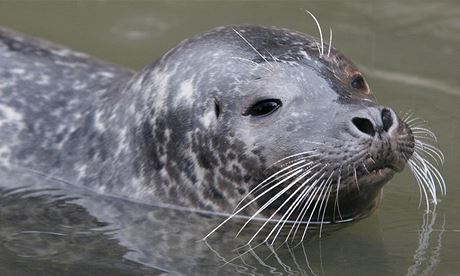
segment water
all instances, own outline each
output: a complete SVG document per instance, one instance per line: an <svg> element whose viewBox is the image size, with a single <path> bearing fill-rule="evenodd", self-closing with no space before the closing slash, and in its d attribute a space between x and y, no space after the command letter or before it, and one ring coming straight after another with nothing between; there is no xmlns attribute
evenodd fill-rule
<svg viewBox="0 0 460 276"><path fill-rule="evenodd" d="M334 44L363 69L379 101L401 112L411 111L428 121L430 128L438 135L439 145L447 157L443 171L449 191L432 213L425 214L423 206L418 210L419 194L413 178L407 170L393 179L385 188L382 205L372 216L341 230L329 232L320 239L314 238L296 248L281 247L274 252L263 245L244 255L248 248L233 250L239 243L233 236L238 223L226 227L213 236L207 244L199 241L221 218L139 204L96 194L90 191L67 186L54 180L19 169L0 172L0 275L156 275L164 273L191 275L231 275L235 274L258 275L456 275L460 274L460 216L460 188L456 171L460 164L460 4L456 0L445 1L414 0L358 1L202 1L177 0L173 1L80 1L76 2L52 1L29 2L23 1L0 1L0 25L45 38L127 67L140 68L156 58L185 38L218 25L248 23L280 26L315 34L317 29L303 10L308 9L318 16L324 28L331 26L334 32ZM233 261L225 265L224 259Z"/></svg>

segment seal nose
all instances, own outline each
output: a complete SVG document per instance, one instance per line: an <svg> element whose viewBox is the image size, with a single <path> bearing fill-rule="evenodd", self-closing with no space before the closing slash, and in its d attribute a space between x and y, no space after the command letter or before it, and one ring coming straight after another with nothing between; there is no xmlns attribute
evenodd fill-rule
<svg viewBox="0 0 460 276"><path fill-rule="evenodd" d="M387 108L382 109L373 109L367 116L359 117L353 117L352 120L353 125L355 126L360 133L368 135L374 137L376 133L380 134L384 132L388 133L390 128L394 125L394 117L391 110Z"/></svg>

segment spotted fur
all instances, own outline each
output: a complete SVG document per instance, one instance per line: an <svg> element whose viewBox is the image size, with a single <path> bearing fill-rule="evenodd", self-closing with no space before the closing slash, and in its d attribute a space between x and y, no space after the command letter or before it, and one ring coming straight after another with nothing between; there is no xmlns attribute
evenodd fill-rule
<svg viewBox="0 0 460 276"><path fill-rule="evenodd" d="M375 143L351 130L351 118L382 110L367 86L363 90L350 87L351 78L359 72L355 65L333 47L327 56L317 53L318 40L310 36L284 29L253 26L219 27L185 41L137 73L52 44L0 28L0 160L2 166L18 166L75 185L83 185L102 193L117 195L148 203L162 203L220 212L231 212L243 198L275 168L281 168L290 162L276 162L300 152L315 151L322 155L315 162L333 164L325 170L335 177L342 177L342 189L348 190L350 217L368 209L374 202L382 185L392 174L378 180L378 186L369 176L357 194L353 178L366 178L362 163L371 166L368 161L385 162L392 158L394 162L405 163L413 152L413 139L406 125L392 112L395 121L388 131L407 136L402 144L387 138L389 144ZM267 98L280 98L284 106L272 116L256 118L242 114L253 102ZM244 211L251 215L258 205ZM381 117L374 117L375 121L381 124ZM355 164L354 170L344 168Z"/></svg>

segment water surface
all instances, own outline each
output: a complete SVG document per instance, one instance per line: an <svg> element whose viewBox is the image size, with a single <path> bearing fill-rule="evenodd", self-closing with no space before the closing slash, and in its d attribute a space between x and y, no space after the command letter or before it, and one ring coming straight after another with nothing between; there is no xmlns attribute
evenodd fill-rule
<svg viewBox="0 0 460 276"><path fill-rule="evenodd" d="M448 191L434 211L426 213L423 204L419 209L419 192L408 170L396 176L385 188L381 207L370 217L341 230L329 232L320 238L312 238L296 248L281 247L276 250L262 246L250 251L245 248L233 250L239 243L233 236L236 225L230 225L213 235L207 244L199 241L222 218L135 203L77 188L21 168L0 171L0 275L48 275L53 274L86 275L156 275L164 273L190 275L382 275L455 275L460 273L460 200L460 187L457 173L460 161L460 3L454 0L446 1L413 0L355 1L216 1L165 0L161 1L36 1L0 1L0 25L45 38L127 67L138 69L151 62L183 39L219 25L246 23L281 26L317 35L316 27L303 10L308 9L316 14L324 28L332 27L334 34L333 44L361 67L379 101L392 107L401 114L410 111L427 120L429 127L438 135L439 145L447 157L443 171Z"/></svg>

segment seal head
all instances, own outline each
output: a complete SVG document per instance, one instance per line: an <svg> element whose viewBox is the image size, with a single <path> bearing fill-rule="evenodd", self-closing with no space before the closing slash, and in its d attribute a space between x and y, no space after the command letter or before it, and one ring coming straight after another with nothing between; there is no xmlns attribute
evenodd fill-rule
<svg viewBox="0 0 460 276"><path fill-rule="evenodd" d="M435 199L437 181L445 193L445 187L440 173L414 150L442 158L442 154L435 148L413 137L433 134L418 127L415 132L389 108L378 104L363 76L355 65L337 50L308 35L279 28L255 26L232 26L218 28L184 41L155 62L136 73L48 43L0 29L0 139L2 143L0 154L1 165L22 167L67 183L87 186L102 193L121 196L147 203L162 203L194 209L238 215L275 219L283 223L292 220L296 222L324 221L335 222L353 220L366 216L376 206L382 186L409 161L418 180L429 183L429 190Z"/></svg>
<svg viewBox="0 0 460 276"><path fill-rule="evenodd" d="M392 110L377 103L362 75L354 64L332 47L329 54L318 52L318 41L312 37L283 29L249 26L219 28L184 42L137 75L126 89L126 93L137 95L137 135L134 143L139 162L138 176L162 198L182 205L222 212L231 212L240 202L240 213L295 219L303 213L318 213L320 204L315 210L315 203L323 201L323 212L327 209L327 220L339 220L360 216L374 206L382 185L390 179L396 171L401 171L413 152L414 142L411 132Z"/></svg>

